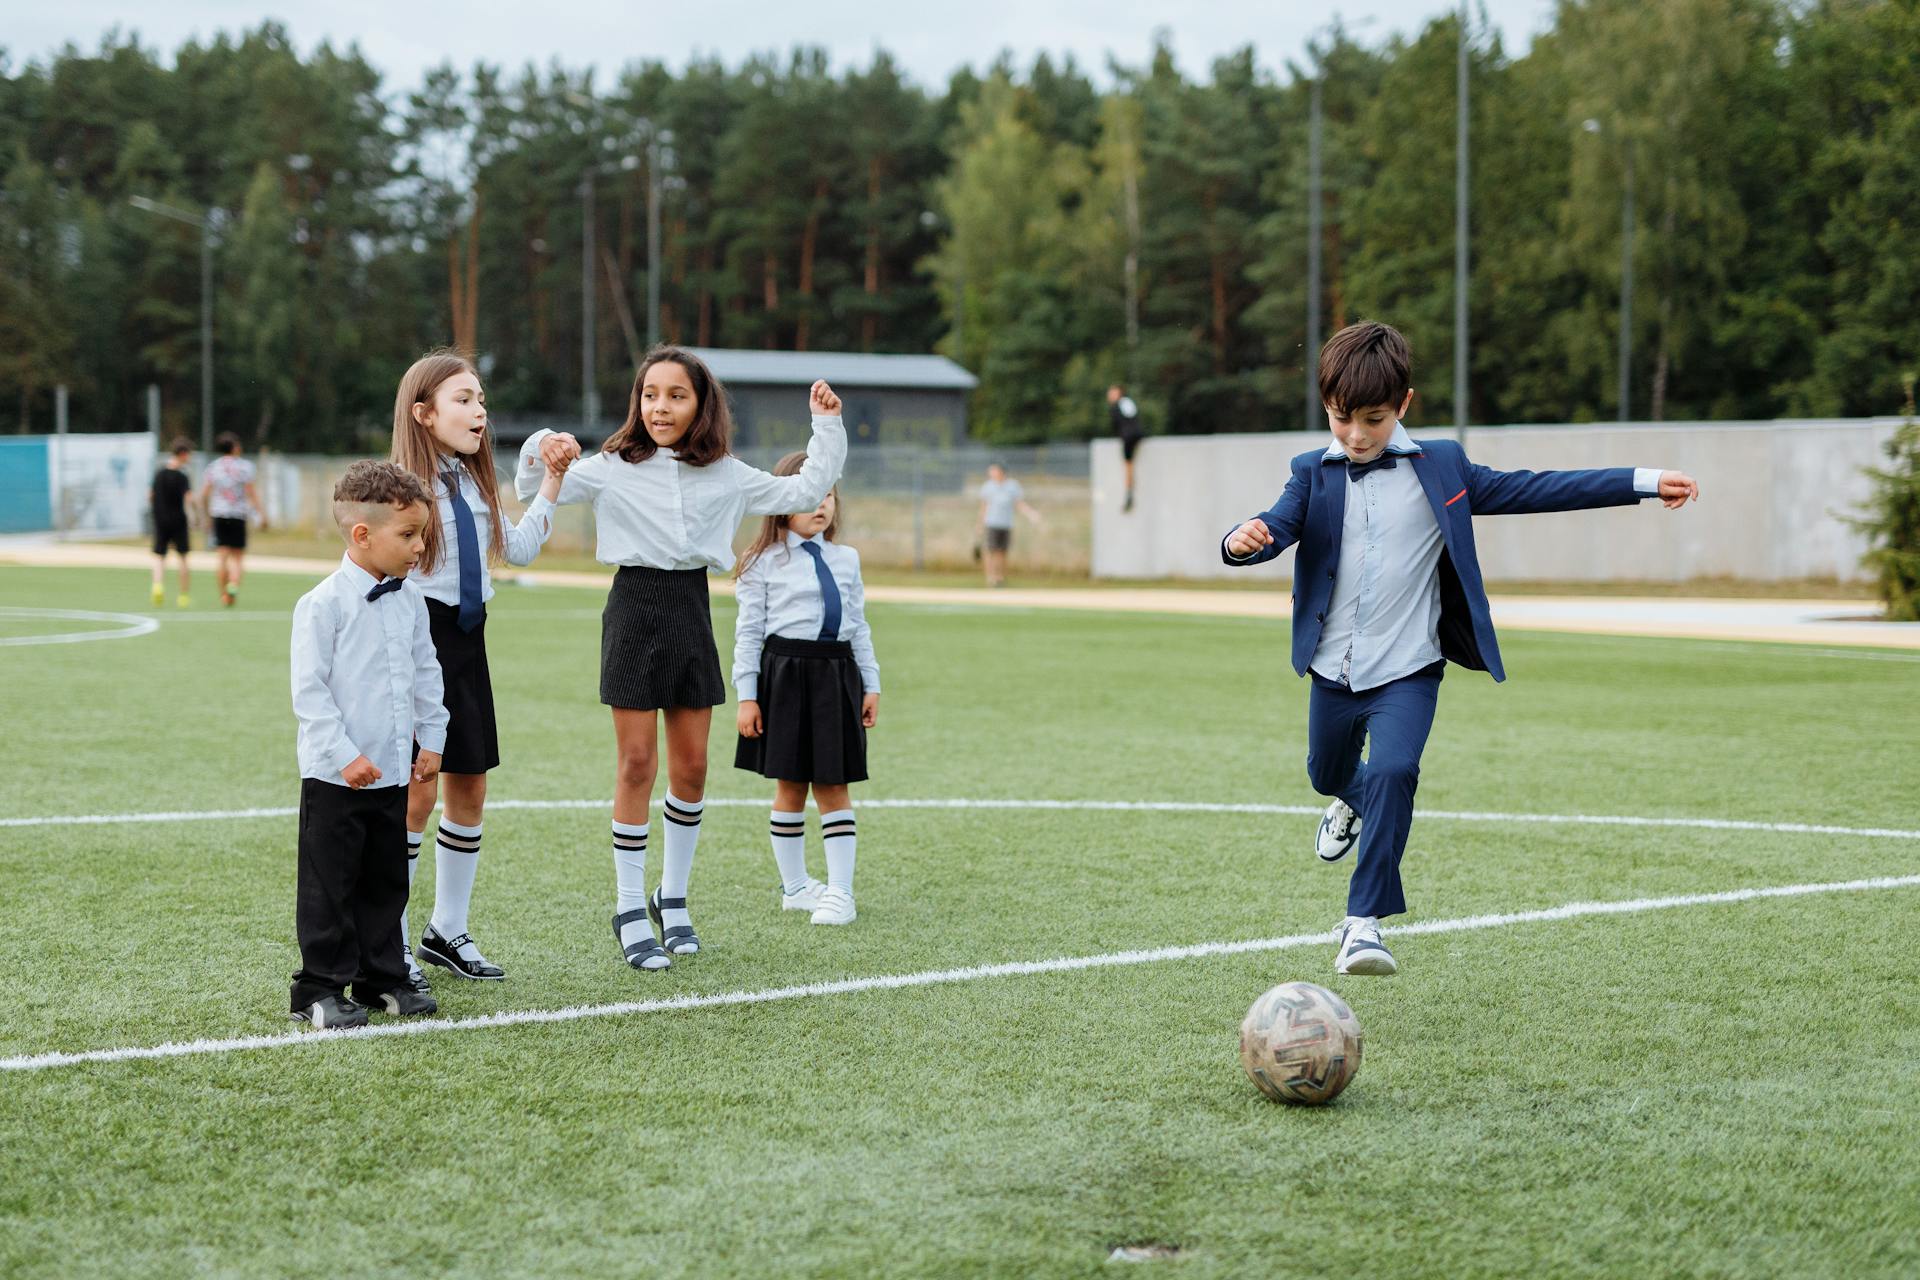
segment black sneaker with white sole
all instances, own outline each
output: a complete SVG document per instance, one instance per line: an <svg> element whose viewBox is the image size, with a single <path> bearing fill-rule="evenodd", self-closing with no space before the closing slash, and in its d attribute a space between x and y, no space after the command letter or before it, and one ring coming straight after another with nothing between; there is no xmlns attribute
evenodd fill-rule
<svg viewBox="0 0 1920 1280"><path fill-rule="evenodd" d="M367 1026L369 1020L366 1008L345 996L326 996L304 1008L290 1011L289 1018L309 1024L318 1030L343 1029Z"/></svg>
<svg viewBox="0 0 1920 1280"><path fill-rule="evenodd" d="M416 952L418 959L444 967L463 978L487 981L504 979L504 970L486 960L468 933L463 933L451 940L444 939L430 924L419 942Z"/></svg>
<svg viewBox="0 0 1920 1280"><path fill-rule="evenodd" d="M403 958L408 974L406 988L420 994L429 994L430 987L424 973L419 967L411 947L403 944Z"/></svg>
<svg viewBox="0 0 1920 1280"><path fill-rule="evenodd" d="M403 1017L428 1015L438 1012L437 1003L432 996L404 987L367 999L367 1008L374 1012Z"/></svg>
<svg viewBox="0 0 1920 1280"><path fill-rule="evenodd" d="M1326 810L1315 836L1315 854L1321 861L1330 863L1339 861L1356 846L1361 827L1361 820L1357 812L1343 801L1335 798Z"/></svg>

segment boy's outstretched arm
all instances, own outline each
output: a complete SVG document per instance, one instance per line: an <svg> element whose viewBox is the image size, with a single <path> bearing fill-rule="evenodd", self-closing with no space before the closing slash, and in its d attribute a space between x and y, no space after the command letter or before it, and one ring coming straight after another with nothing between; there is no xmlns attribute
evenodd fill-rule
<svg viewBox="0 0 1920 1280"><path fill-rule="evenodd" d="M1250 565L1268 562L1298 541L1308 498L1308 482L1297 470L1290 478L1286 488L1270 509L1234 528L1221 541L1222 560L1229 565Z"/></svg>
<svg viewBox="0 0 1920 1280"><path fill-rule="evenodd" d="M1615 468L1542 472L1520 471L1505 472L1471 463L1467 468L1469 508L1474 515L1521 514L1578 510L1635 504L1648 497L1658 497L1671 509L1698 498L1698 485L1686 473L1648 468Z"/></svg>

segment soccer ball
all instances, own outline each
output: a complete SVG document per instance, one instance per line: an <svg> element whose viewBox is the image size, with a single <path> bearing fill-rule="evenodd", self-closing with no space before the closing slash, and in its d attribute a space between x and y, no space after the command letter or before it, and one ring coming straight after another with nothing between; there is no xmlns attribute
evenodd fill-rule
<svg viewBox="0 0 1920 1280"><path fill-rule="evenodd" d="M1271 1099L1293 1104L1316 1105L1327 1103L1340 1093L1358 1071L1362 1054L1362 1030L1352 1010L1333 992L1308 982L1292 982L1273 987L1252 1004L1240 1028L1240 1057L1245 1072L1261 1092Z"/></svg>

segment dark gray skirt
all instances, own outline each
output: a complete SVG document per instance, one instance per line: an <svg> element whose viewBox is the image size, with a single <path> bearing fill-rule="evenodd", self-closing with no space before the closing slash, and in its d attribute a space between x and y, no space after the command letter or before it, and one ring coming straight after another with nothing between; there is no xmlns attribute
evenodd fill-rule
<svg viewBox="0 0 1920 1280"><path fill-rule="evenodd" d="M617 572L603 612L600 699L606 705L627 709L696 708L719 705L727 700L711 620L706 569L668 570L624 565Z"/></svg>
<svg viewBox="0 0 1920 1280"><path fill-rule="evenodd" d="M738 738L735 766L771 779L837 785L867 780L866 735L861 720L863 681L849 643L841 641L802 640L771 636L763 644L758 689L762 718L762 736Z"/></svg>

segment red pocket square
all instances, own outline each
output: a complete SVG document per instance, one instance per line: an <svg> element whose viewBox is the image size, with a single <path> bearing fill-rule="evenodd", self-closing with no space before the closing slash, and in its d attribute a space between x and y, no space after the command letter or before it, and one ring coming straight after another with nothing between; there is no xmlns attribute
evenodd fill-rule
<svg viewBox="0 0 1920 1280"><path fill-rule="evenodd" d="M1462 490L1447 501L1444 506L1449 507L1467 495L1467 490L1463 488Z"/></svg>

